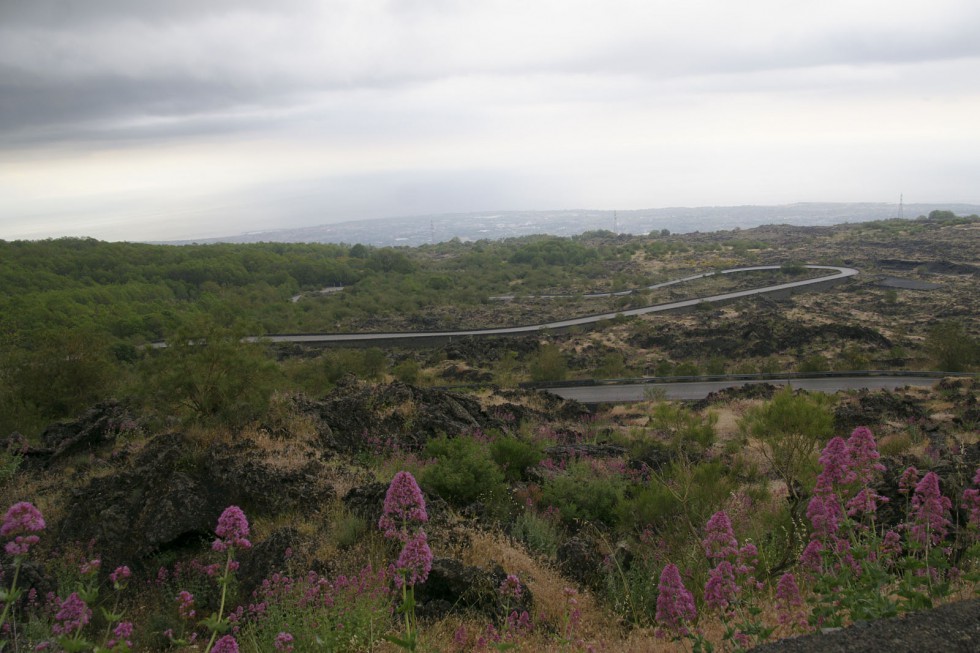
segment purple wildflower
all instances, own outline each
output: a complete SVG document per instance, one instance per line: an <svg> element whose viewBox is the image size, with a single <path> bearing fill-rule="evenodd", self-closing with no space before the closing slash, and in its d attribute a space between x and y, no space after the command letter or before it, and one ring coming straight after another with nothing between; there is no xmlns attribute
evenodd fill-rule
<svg viewBox="0 0 980 653"><path fill-rule="evenodd" d="M897 531L893 530L888 530L884 535L882 539L881 549L881 554L885 556L891 556L896 558L900 556L902 551L901 537Z"/></svg>
<svg viewBox="0 0 980 653"><path fill-rule="evenodd" d="M4 547L7 554L15 557L27 554L32 546L38 543L40 539L37 535L29 534L41 531L45 528L45 522L40 512L30 502L18 502L11 506L5 514L2 525L0 525L0 536L15 536Z"/></svg>
<svg viewBox="0 0 980 653"><path fill-rule="evenodd" d="M194 608L195 597L190 592L183 590L177 595L178 607L178 612L181 617L188 620L193 619L196 615L196 611Z"/></svg>
<svg viewBox="0 0 980 653"><path fill-rule="evenodd" d="M801 594L794 575L790 573L786 573L781 576L776 589L775 602L778 624L803 627L807 624Z"/></svg>
<svg viewBox="0 0 980 653"><path fill-rule="evenodd" d="M416 535L412 537L406 542L396 563L396 567L405 577L405 581L412 586L425 582L432 568L432 553L427 543L425 531L419 530Z"/></svg>
<svg viewBox="0 0 980 653"><path fill-rule="evenodd" d="M124 644L127 649L132 647L133 644L129 638L132 636L134 628L132 622L124 621L119 623L113 631L113 638L108 640L106 644L107 648L111 650L116 648L119 644Z"/></svg>
<svg viewBox="0 0 980 653"><path fill-rule="evenodd" d="M224 551L231 547L239 549L247 549L251 547L251 543L247 538L249 534L249 523L243 511L238 506L229 506L224 510L219 518L215 533L218 537L211 546L214 551Z"/></svg>
<svg viewBox="0 0 980 653"><path fill-rule="evenodd" d="M832 494L826 495L817 494L810 498L807 508L807 516L813 525L814 535L822 539L834 536L838 532L843 513L836 496Z"/></svg>
<svg viewBox="0 0 980 653"><path fill-rule="evenodd" d="M709 608L724 612L733 604L737 597L738 589L732 564L728 560L723 560L714 568L709 571L709 576L705 586L704 596L705 602Z"/></svg>
<svg viewBox="0 0 980 653"><path fill-rule="evenodd" d="M705 527L705 538L701 543L709 560L730 558L738 555L738 544L734 535L730 519L725 511L718 511L708 521Z"/></svg>
<svg viewBox="0 0 980 653"><path fill-rule="evenodd" d="M913 491L919 480L919 473L916 467L910 466L900 476L898 484L900 493L906 495Z"/></svg>
<svg viewBox="0 0 980 653"><path fill-rule="evenodd" d="M59 635L70 635L88 624L92 615L92 611L77 593L73 592L60 604L59 609L55 616L56 623L51 626L52 632Z"/></svg>
<svg viewBox="0 0 980 653"><path fill-rule="evenodd" d="M852 498L847 503L847 515L851 517L855 517L859 518L863 515L874 515L879 505L889 502L889 499L879 494L872 488L864 487Z"/></svg>
<svg viewBox="0 0 980 653"><path fill-rule="evenodd" d="M813 572L818 572L822 570L823 566L823 560L822 556L824 547L820 540L812 539L805 548L800 557L800 561L803 566Z"/></svg>
<svg viewBox="0 0 980 653"><path fill-rule="evenodd" d="M216 641L210 653L239 653L239 648L236 639L231 635L225 635Z"/></svg>
<svg viewBox="0 0 980 653"><path fill-rule="evenodd" d="M938 544L946 535L951 522L948 518L949 511L951 507L951 501L940 493L939 478L934 472L928 472L916 486L912 502L912 506L909 517L911 521L910 536L913 541L924 546Z"/></svg>
<svg viewBox="0 0 980 653"><path fill-rule="evenodd" d="M523 587L518 577L513 574L509 574L501 583L499 587L499 592L503 597L516 599L520 599L523 592Z"/></svg>
<svg viewBox="0 0 980 653"><path fill-rule="evenodd" d="M684 586L677 566L671 563L666 565L661 574L658 587L658 594L655 618L669 631L681 636L686 636L689 632L685 624L693 622L696 617L696 610L692 594Z"/></svg>
<svg viewBox="0 0 980 653"><path fill-rule="evenodd" d="M423 523L428 521L424 497L416 481L410 472L400 471L393 478L388 488L383 506L383 513L379 521L379 527L388 539L398 539L404 542L408 540L409 536L407 529L408 523L417 522Z"/></svg>
<svg viewBox="0 0 980 653"><path fill-rule="evenodd" d="M819 461L823 468L817 479L815 490L818 494L832 494L837 486L847 484L854 480L854 473L850 470L851 462L849 447L842 437L834 437L828 443L819 457Z"/></svg>
<svg viewBox="0 0 980 653"><path fill-rule="evenodd" d="M287 632L279 632L276 637L275 644L275 649L284 653L291 653L294 648L293 643L294 639L293 635Z"/></svg>
<svg viewBox="0 0 980 653"><path fill-rule="evenodd" d="M118 567L112 572L110 573L109 578L116 589L121 589L126 580L131 577L131 569L127 566L123 565Z"/></svg>
<svg viewBox="0 0 980 653"><path fill-rule="evenodd" d="M27 532L37 532L45 529L45 522L40 511L29 502L18 502L10 507L4 517L3 522L0 526L0 536L4 536Z"/></svg>
<svg viewBox="0 0 980 653"><path fill-rule="evenodd" d="M969 488L963 491L962 497L964 508L969 511L968 524L980 529L980 488ZM973 484L980 487L980 468L978 468L973 479Z"/></svg>
<svg viewBox="0 0 980 653"><path fill-rule="evenodd" d="M868 428L862 426L854 429L847 442L850 459L850 468L858 482L867 483L873 478L875 472L881 472L885 470L885 466L878 462L880 455L873 434Z"/></svg>

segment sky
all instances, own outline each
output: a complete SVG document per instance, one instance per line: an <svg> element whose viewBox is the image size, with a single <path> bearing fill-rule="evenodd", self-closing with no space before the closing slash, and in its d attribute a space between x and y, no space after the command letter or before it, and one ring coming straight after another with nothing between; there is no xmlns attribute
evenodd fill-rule
<svg viewBox="0 0 980 653"><path fill-rule="evenodd" d="M0 240L85 236L109 240L157 240L206 237L387 216L534 209L621 209L804 202L944 202L980 203L980 3L971 0L372 0L0 0Z"/></svg>

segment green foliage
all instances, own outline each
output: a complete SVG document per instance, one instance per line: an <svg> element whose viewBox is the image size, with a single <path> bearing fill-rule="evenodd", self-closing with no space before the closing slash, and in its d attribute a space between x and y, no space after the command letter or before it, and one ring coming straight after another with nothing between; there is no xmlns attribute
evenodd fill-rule
<svg viewBox="0 0 980 653"><path fill-rule="evenodd" d="M554 559L563 536L562 532L553 522L530 511L526 511L518 516L514 521L510 531L511 536L525 544L532 553Z"/></svg>
<svg viewBox="0 0 980 653"><path fill-rule="evenodd" d="M198 421L218 421L226 424L240 425L264 415L279 377L278 367L265 355L261 345L241 342L241 333L218 326L211 322L198 322L177 332L164 349L158 350L148 359L145 367L147 400L163 414L172 414L177 410Z"/></svg>
<svg viewBox="0 0 980 653"><path fill-rule="evenodd" d="M547 344L542 346L532 358L530 364L530 370L531 380L535 382L560 381L565 379L568 373L567 362L559 347L553 344Z"/></svg>
<svg viewBox="0 0 980 653"><path fill-rule="evenodd" d="M419 380L420 370L419 364L413 359L405 359L393 367L391 371L394 377L400 381L407 384L417 384Z"/></svg>
<svg viewBox="0 0 980 653"><path fill-rule="evenodd" d="M624 360L623 354L618 352L611 352L604 355L599 365L595 371L596 378L622 378L628 375L628 370Z"/></svg>
<svg viewBox="0 0 980 653"><path fill-rule="evenodd" d="M935 361L940 370L951 372L960 372L973 369L980 361L980 341L970 335L966 330L962 322L954 320L946 320L935 325L929 329L926 340L926 347L929 353Z"/></svg>
<svg viewBox="0 0 980 653"><path fill-rule="evenodd" d="M808 373L829 371L830 368L826 358L820 354L813 354L799 363L798 370L801 373Z"/></svg>
<svg viewBox="0 0 980 653"><path fill-rule="evenodd" d="M649 428L668 441L671 447L677 455L685 454L699 455L712 446L716 438L717 415L710 412L702 416L678 403L663 402L656 404L650 416Z"/></svg>
<svg viewBox="0 0 980 653"><path fill-rule="evenodd" d="M795 394L791 387L787 386L776 393L772 400L762 405L748 409L739 422L740 432L761 442L761 450L775 472L786 484L792 496L799 498L800 487L809 486L816 469L815 454L833 434L832 399L823 393L805 394Z"/></svg>
<svg viewBox="0 0 980 653"><path fill-rule="evenodd" d="M0 354L0 433L6 434L14 430L31 431L50 421L73 416L112 394L120 375L105 339L88 330L77 329L61 331L43 331L36 334L29 345L21 349L7 347Z"/></svg>
<svg viewBox="0 0 980 653"><path fill-rule="evenodd" d="M425 468L421 476L421 485L427 492L436 494L451 504L462 507L480 501L491 503L502 500L507 494L503 474L495 464L485 446L470 437L449 438L444 436L427 443L424 452L426 457L434 458L435 462Z"/></svg>
<svg viewBox="0 0 980 653"><path fill-rule="evenodd" d="M569 465L565 472L546 481L542 488L542 502L558 509L563 521L569 525L580 526L583 522L596 523L612 526L616 524L617 509L624 495L625 481L619 475L598 476L587 463L577 462Z"/></svg>
<svg viewBox="0 0 980 653"><path fill-rule="evenodd" d="M501 470L507 482L514 482L522 480L526 477L527 471L537 465L544 457L540 447L536 444L516 437L509 436L497 439L490 446L491 457Z"/></svg>

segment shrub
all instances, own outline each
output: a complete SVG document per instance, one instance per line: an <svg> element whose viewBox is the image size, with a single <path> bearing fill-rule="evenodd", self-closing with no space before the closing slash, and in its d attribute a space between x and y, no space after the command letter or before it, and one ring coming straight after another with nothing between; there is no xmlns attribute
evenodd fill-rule
<svg viewBox="0 0 980 653"><path fill-rule="evenodd" d="M543 454L538 446L534 444L515 437L504 437L493 442L490 447L490 453L494 461L500 468L506 480L510 482L518 481L525 477L527 470L537 465L543 458Z"/></svg>
<svg viewBox="0 0 980 653"><path fill-rule="evenodd" d="M430 492L437 494L451 504L458 506L465 506L480 500L497 500L505 495L504 475L494 463L487 450L482 444L470 438L462 437L452 438L442 437L429 442L425 449L425 455L436 460L422 472L422 485Z"/></svg>
<svg viewBox="0 0 980 653"><path fill-rule="evenodd" d="M559 544L562 538L561 530L551 521L538 515L531 511L527 511L518 516L510 530L511 536L524 543L532 553L552 558L556 555Z"/></svg>
<svg viewBox="0 0 980 653"><path fill-rule="evenodd" d="M571 526L579 522L594 522L612 526L616 524L617 509L623 498L625 481L619 476L597 477L591 467L587 463L578 462L569 465L565 473L548 480L542 488L542 502L557 508L563 520Z"/></svg>

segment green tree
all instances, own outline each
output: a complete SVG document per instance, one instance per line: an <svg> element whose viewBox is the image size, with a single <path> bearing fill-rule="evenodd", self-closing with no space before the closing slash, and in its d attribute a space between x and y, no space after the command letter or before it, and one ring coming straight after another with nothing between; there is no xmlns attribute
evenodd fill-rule
<svg viewBox="0 0 980 653"><path fill-rule="evenodd" d="M926 346L927 350L938 366L940 370L951 372L962 372L973 368L980 358L980 343L967 332L962 322L955 320L947 320L935 325L929 329L926 340Z"/></svg>
<svg viewBox="0 0 980 653"><path fill-rule="evenodd" d="M166 412L179 408L198 421L215 421L238 426L263 415L267 410L271 395L279 379L279 370L267 356L260 344L243 342L241 330L221 327L209 321L198 321L182 328L167 343L167 347L159 351L148 360L146 394L151 404Z"/></svg>
<svg viewBox="0 0 980 653"><path fill-rule="evenodd" d="M566 359L557 345L547 344L542 346L532 359L530 365L531 380L537 382L556 381L565 380L568 372Z"/></svg>
<svg viewBox="0 0 980 653"><path fill-rule="evenodd" d="M833 416L830 397L821 393L796 395L788 385L776 393L772 400L760 406L749 408L739 422L740 433L759 442L761 451L773 470L785 483L792 498L798 502L802 497L802 488L810 485L816 467L815 454L833 434Z"/></svg>

